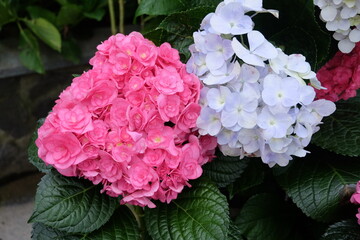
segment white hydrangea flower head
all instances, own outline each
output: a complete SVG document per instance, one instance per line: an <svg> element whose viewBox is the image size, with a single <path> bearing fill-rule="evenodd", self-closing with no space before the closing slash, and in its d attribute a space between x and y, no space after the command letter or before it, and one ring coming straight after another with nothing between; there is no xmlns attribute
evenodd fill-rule
<svg viewBox="0 0 360 240"><path fill-rule="evenodd" d="M348 53L352 51L356 43L360 41L360 33L357 27L360 23L360 0L314 0L314 4L321 9L320 15L320 19L326 23L326 28L330 31L336 32L333 35L335 40L339 41L338 46L339 50L344 53Z"/></svg>
<svg viewBox="0 0 360 240"><path fill-rule="evenodd" d="M219 4L214 13L209 13L203 20L199 31L194 33L194 44L190 46L191 57L187 64L187 70L197 75L204 85L200 93L200 104L202 108L197 123L199 134L216 136L220 150L224 155L244 157L261 157L262 161L271 167L275 165L286 166L293 157L304 157L308 152L304 149L310 142L312 136L319 128L322 118L329 115L335 111L335 104L326 100L320 100L314 101L315 93L313 86L322 89L321 85L311 67L302 54L292 54L288 55L268 41L263 34L254 29L254 24L251 18L258 13L266 13L277 14L277 10L268 10L263 8L262 0L226 0ZM324 12L324 18L335 21L341 16L339 8L344 4L342 0L316 0L319 6L328 7ZM336 32L342 40L349 39L350 29ZM360 32L354 31L351 35L352 40L357 39ZM334 12L332 6L336 11L336 16L330 18L330 14L325 11Z"/></svg>

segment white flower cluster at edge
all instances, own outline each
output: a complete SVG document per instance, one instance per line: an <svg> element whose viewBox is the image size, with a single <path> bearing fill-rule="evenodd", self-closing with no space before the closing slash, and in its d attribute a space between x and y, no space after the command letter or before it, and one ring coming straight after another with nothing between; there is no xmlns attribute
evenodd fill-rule
<svg viewBox="0 0 360 240"><path fill-rule="evenodd" d="M346 53L351 52L354 47L356 43L360 41L360 0L314 0L314 4L318 6L321 10L320 14L320 18L326 23L326 28L330 31L334 31L333 37L338 41L338 47L341 52Z"/></svg>
<svg viewBox="0 0 360 240"><path fill-rule="evenodd" d="M187 64L187 70L197 75L204 84L201 93L201 102L202 110L197 122L200 134L216 136L221 151L226 155L243 157L248 156L261 157L263 162L271 167L277 164L281 166L287 165L293 156L304 157L307 152L304 148L309 144L312 136L319 128L322 118L329 115L335 111L335 104L326 100L320 100L314 101L315 93L313 87L306 85L304 79L312 80L312 84L316 84L316 77L305 57L299 54L286 55L282 50L274 46L258 31L254 30L254 23L250 13L268 12L276 16L278 11L262 9L262 0L226 0L219 4L214 13L210 13L203 19L200 30L193 34L195 43L189 47L192 55Z"/></svg>

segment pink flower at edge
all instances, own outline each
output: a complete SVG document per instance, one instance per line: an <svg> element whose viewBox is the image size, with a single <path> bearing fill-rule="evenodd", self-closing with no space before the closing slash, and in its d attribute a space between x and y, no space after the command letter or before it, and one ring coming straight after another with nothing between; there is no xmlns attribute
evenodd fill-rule
<svg viewBox="0 0 360 240"><path fill-rule="evenodd" d="M356 192L351 196L350 201L351 203L356 204L360 204L360 181L358 181L356 185Z"/></svg>
<svg viewBox="0 0 360 240"><path fill-rule="evenodd" d="M196 127L196 122L198 117L199 117L201 109L200 105L195 103L191 103L182 111L178 118L176 127L185 132L190 132L190 129Z"/></svg>
<svg viewBox="0 0 360 240"><path fill-rule="evenodd" d="M189 143L185 144L182 148L182 153L180 166L180 170L184 177L188 179L195 179L202 175L202 169L200 164L199 163L202 156L201 157L201 152L200 148L199 141L194 135L190 135L189 139Z"/></svg>
<svg viewBox="0 0 360 240"><path fill-rule="evenodd" d="M42 139L37 139L35 142L38 148L39 157L44 160L47 164L50 164L57 168L62 169L66 169L74 165L79 164L87 158L86 154L83 152L82 147L79 141L74 134L70 133L54 133Z"/></svg>
<svg viewBox="0 0 360 240"><path fill-rule="evenodd" d="M179 52L175 49L173 49L169 43L164 43L160 45L159 50L158 58L157 60L161 66L165 67L170 65L176 68L182 67L181 66L180 57Z"/></svg>
<svg viewBox="0 0 360 240"><path fill-rule="evenodd" d="M358 208L358 213L356 215L357 218L357 222L360 226L360 208Z"/></svg>
<svg viewBox="0 0 360 240"><path fill-rule="evenodd" d="M351 203L359 205L360 203L360 181L358 181L356 185L356 190L351 197L350 200ZM358 208L358 214L357 212L356 216L358 220L358 224L360 225L360 208Z"/></svg>

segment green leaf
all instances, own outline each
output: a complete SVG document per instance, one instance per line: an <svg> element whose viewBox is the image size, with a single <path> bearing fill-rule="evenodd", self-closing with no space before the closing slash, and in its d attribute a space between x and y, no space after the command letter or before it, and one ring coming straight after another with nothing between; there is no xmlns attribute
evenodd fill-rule
<svg viewBox="0 0 360 240"><path fill-rule="evenodd" d="M82 7L78 5L74 4L66 4L62 6L58 14L57 19L57 24L62 27L68 25L74 25L80 21L82 17Z"/></svg>
<svg viewBox="0 0 360 240"><path fill-rule="evenodd" d="M53 170L42 178L36 193L35 202L35 211L28 222L39 222L53 228L70 233L85 233L94 231L106 223L113 213L117 205L119 204L116 198L112 198L104 194L100 194L101 186L97 186L88 181L75 178L65 177Z"/></svg>
<svg viewBox="0 0 360 240"><path fill-rule="evenodd" d="M346 220L344 221L338 222L330 226L324 234L321 239L322 240L359 240L360 238L360 228L356 221L352 220Z"/></svg>
<svg viewBox="0 0 360 240"><path fill-rule="evenodd" d="M247 165L240 177L232 184L228 187L230 195L230 198L233 198L233 196L239 193L244 192L254 187L259 185L263 182L265 174L264 173L264 168L265 166L261 160L261 159L257 158L253 158L251 159L247 159Z"/></svg>
<svg viewBox="0 0 360 240"><path fill-rule="evenodd" d="M306 60L313 63L313 67L316 67L318 63L317 56L317 48L316 41L312 33L302 27L296 26L286 28L279 32L273 35L269 40L275 43L279 46L285 46L285 52L289 54L300 53L306 56Z"/></svg>
<svg viewBox="0 0 360 240"><path fill-rule="evenodd" d="M158 240L177 239L177 240L200 239L212 240L215 239L222 240L227 238L229 225L228 206L225 196L221 194L214 184L204 181L198 181L192 184L193 188L185 190L174 200L170 204L162 203L158 203L156 208L151 209L145 208L145 220L148 231L152 238Z"/></svg>
<svg viewBox="0 0 360 240"><path fill-rule="evenodd" d="M77 64L80 62L81 54L81 49L74 39L66 39L68 40L63 40L62 44L62 48L61 53L64 58L72 62Z"/></svg>
<svg viewBox="0 0 360 240"><path fill-rule="evenodd" d="M161 29L153 29L143 34L145 38L146 38L152 41L155 45L160 46L162 42L163 43L165 38L167 38L167 32Z"/></svg>
<svg viewBox="0 0 360 240"><path fill-rule="evenodd" d="M360 172L360 162L357 158L352 159L329 153L329 152L316 148L305 158L294 159L285 172L277 176L277 180L294 202L306 215L311 217L316 220L327 222L335 220L339 218L343 212L341 208L344 203L348 202L351 195L352 187L348 186L354 184L359 180Z"/></svg>
<svg viewBox="0 0 360 240"><path fill-rule="evenodd" d="M28 29L22 30L24 29L20 29L19 49L20 49L19 57L22 64L29 69L34 71L38 73L43 73L45 72L43 64L41 59L38 41Z"/></svg>
<svg viewBox="0 0 360 240"><path fill-rule="evenodd" d="M66 0L56 0L56 3L57 1L60 5L64 5L68 4L68 1Z"/></svg>
<svg viewBox="0 0 360 240"><path fill-rule="evenodd" d="M101 8L99 8L94 11L90 12L84 12L84 16L88 17L86 18L94 19L98 21L101 21L103 18L106 12L105 9Z"/></svg>
<svg viewBox="0 0 360 240"><path fill-rule="evenodd" d="M267 193L263 193L252 197L246 202L237 218L235 223L239 228L242 234L249 240L285 240L292 239L291 234L295 226L295 215L288 204L281 199L276 195Z"/></svg>
<svg viewBox="0 0 360 240"><path fill-rule="evenodd" d="M39 169L38 170L44 173L49 173L52 168L52 166L50 165L46 165L45 162L38 157L38 149L35 143L35 141L37 138L38 137L37 130L36 130L33 134L32 139L31 137L30 143L28 149L28 156L29 162ZM44 120L45 119L40 119L39 122L38 120L37 129L42 125Z"/></svg>
<svg viewBox="0 0 360 240"><path fill-rule="evenodd" d="M190 52L188 48L193 42L193 32L197 31L203 18L210 12L214 10L213 7L198 7L184 11L172 14L168 16L161 22L157 28L157 30L163 30L160 43L164 42L168 42L182 54L183 56L181 60L185 62L190 56Z"/></svg>
<svg viewBox="0 0 360 240"><path fill-rule="evenodd" d="M102 227L96 231L88 235L84 240L124 240L140 240L140 231L137 223L133 215L127 207L121 206L115 212L110 220Z"/></svg>
<svg viewBox="0 0 360 240"><path fill-rule="evenodd" d="M155 29L157 30L152 30L144 34L145 35L143 36L152 41L158 46L162 44L163 42L167 42L171 44L172 47L178 50L181 58L181 61L184 62L190 57L190 53L188 49L188 46L193 43L193 41L192 37L185 37L187 38L177 36L162 29Z"/></svg>
<svg viewBox="0 0 360 240"><path fill-rule="evenodd" d="M2 27L2 26L8 23L12 22L16 20L16 16L15 18L11 13L11 11L10 6L5 3L1 1L0 2L0 31Z"/></svg>
<svg viewBox="0 0 360 240"><path fill-rule="evenodd" d="M183 37L192 36L194 31L197 31L203 18L210 12L214 9L211 7L199 7L191 9L185 11L172 14L168 16L162 21L158 27L160 29L166 30L167 32Z"/></svg>
<svg viewBox="0 0 360 240"><path fill-rule="evenodd" d="M33 226L32 234L31 239L34 240L50 240L48 239L55 240L80 240L80 237L82 236L78 236L71 234L66 233L49 227L41 223L34 223Z"/></svg>
<svg viewBox="0 0 360 240"><path fill-rule="evenodd" d="M224 187L235 181L244 171L248 163L248 159L239 159L239 157L234 157L224 156L220 151L216 153L217 157L207 164L203 166L204 173L202 173L216 183L218 187Z"/></svg>
<svg viewBox="0 0 360 240"><path fill-rule="evenodd" d="M151 15L169 15L169 14L178 12L197 7L202 6L212 7L212 10L210 12L214 11L216 6L222 1L220 0L174 0L170 1L166 0L147 0L145 1L141 1L141 2L136 12L135 17L137 17L144 14Z"/></svg>
<svg viewBox="0 0 360 240"><path fill-rule="evenodd" d="M183 9L187 7L186 6L181 0L171 0L173 1L165 0L147 0L145 1L141 1L135 14L135 17L137 17L144 14L151 15L166 15Z"/></svg>
<svg viewBox="0 0 360 240"><path fill-rule="evenodd" d="M350 156L360 156L360 149L359 145L360 139L360 105L355 102L350 102L345 101L337 103L337 110L331 115L323 119L324 124L320 125L321 129L314 135L313 139L313 143L325 149L335 152L339 154Z"/></svg>
<svg viewBox="0 0 360 240"><path fill-rule="evenodd" d="M231 240L245 240L245 239L242 235L242 233L237 225L236 225L232 222L231 221L229 228L228 238L226 239Z"/></svg>
<svg viewBox="0 0 360 240"><path fill-rule="evenodd" d="M37 240L46 240L50 239L55 240L140 240L140 232L136 221L134 217L127 207L121 205L114 213L108 222L99 229L93 232L85 234L73 234L64 232L47 226L41 223L33 223L32 239Z"/></svg>
<svg viewBox="0 0 360 240"><path fill-rule="evenodd" d="M61 48L61 38L60 34L58 30L55 26L45 19L43 18L35 18L37 19L28 20L24 20L27 26L31 29L33 33L45 43L49 46L55 50L60 52Z"/></svg>
<svg viewBox="0 0 360 240"><path fill-rule="evenodd" d="M56 22L56 17L55 13L44 8L37 6L29 6L26 8L32 19L41 18L43 18L47 20L53 24L57 23Z"/></svg>

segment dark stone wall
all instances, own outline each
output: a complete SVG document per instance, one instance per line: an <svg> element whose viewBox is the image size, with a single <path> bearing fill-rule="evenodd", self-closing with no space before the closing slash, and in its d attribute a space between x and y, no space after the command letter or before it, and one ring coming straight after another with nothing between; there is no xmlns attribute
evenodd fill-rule
<svg viewBox="0 0 360 240"><path fill-rule="evenodd" d="M24 172L37 170L28 162L27 155L27 150L30 139L36 127L37 119L46 117L48 112L52 109L54 102L58 97L62 90L66 88L72 81L72 74L80 74L90 67L86 65L71 67L49 71L45 75L31 74L20 76L0 79L0 111L1 115L0 120L0 179Z"/></svg>

